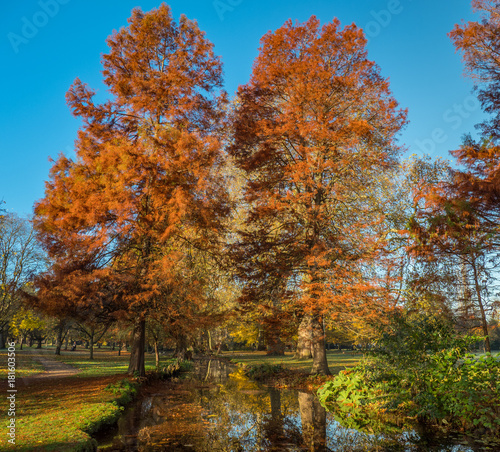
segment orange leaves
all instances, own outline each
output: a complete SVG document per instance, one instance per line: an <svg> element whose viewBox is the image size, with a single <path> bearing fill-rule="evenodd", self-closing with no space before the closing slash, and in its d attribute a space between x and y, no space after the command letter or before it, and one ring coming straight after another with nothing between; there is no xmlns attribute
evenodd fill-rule
<svg viewBox="0 0 500 452"><path fill-rule="evenodd" d="M382 78L376 65L366 58L365 39L361 30L353 24L342 29L338 20L321 26L314 16L304 23L287 22L279 29L265 35L248 84L240 87L233 120L234 144L229 148L239 168L246 172L249 182L245 191L245 198L249 204L248 229L256 232L243 235L241 260L252 259L252 268L244 263L249 290L257 299L282 298L292 299L295 309L324 314L339 309L350 310L355 299L369 304L381 287L375 283L362 284L367 275L362 266L370 266L385 242L379 231L384 218L371 204L374 196L370 191L378 174L394 164L400 151L395 141L395 135L406 122L406 112L398 110L397 102L391 97L388 81Z"/></svg>
<svg viewBox="0 0 500 452"><path fill-rule="evenodd" d="M128 310L129 315L142 316L161 301L166 309L183 304L186 317L205 299L203 280L194 276L191 252L214 252L215 240L228 213L227 194L220 171L223 162L221 131L227 94L218 91L222 84L222 64L213 52L213 47L195 23L182 16L178 24L173 20L170 8L164 3L158 8L146 13L135 8L127 26L108 38L109 53L102 56L104 81L111 94L110 99L100 105L94 101L94 92L77 78L67 94L67 101L74 115L83 119L75 146L76 160L72 161L62 156L54 163L45 196L36 206L37 226L40 237L54 262L51 271L39 282L44 297L69 315L78 316Z"/></svg>

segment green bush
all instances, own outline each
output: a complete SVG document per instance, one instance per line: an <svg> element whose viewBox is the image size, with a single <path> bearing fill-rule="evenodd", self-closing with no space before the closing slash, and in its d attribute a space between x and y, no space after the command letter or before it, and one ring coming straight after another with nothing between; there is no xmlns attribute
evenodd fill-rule
<svg viewBox="0 0 500 452"><path fill-rule="evenodd" d="M124 406L134 399L136 393L138 389L138 384L130 381L127 379L123 379L117 382L107 385L105 389L111 392L115 395L121 396L115 401L116 405L120 406Z"/></svg>
<svg viewBox="0 0 500 452"><path fill-rule="evenodd" d="M317 393L325 407L334 407L337 413L345 413L344 423L352 424L356 423L364 427L373 420L375 411L399 416L471 431L479 429L495 433L500 431L500 354L493 356L489 354L477 358L466 351L482 337L460 337L454 331L451 324L435 318L401 313L395 316L388 329L384 332L370 361L348 372L341 372L335 380L324 385Z"/></svg>
<svg viewBox="0 0 500 452"><path fill-rule="evenodd" d="M283 371L283 367L280 365L273 365L266 363L262 364L253 366L252 365L248 371L248 376L255 380L263 380L275 374Z"/></svg>

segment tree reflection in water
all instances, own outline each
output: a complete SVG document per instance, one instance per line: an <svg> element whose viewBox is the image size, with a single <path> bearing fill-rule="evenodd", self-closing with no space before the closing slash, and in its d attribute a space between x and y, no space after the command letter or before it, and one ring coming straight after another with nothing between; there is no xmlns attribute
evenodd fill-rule
<svg viewBox="0 0 500 452"><path fill-rule="evenodd" d="M143 397L127 410L118 425L118 434L114 437L112 446L102 445L99 450L114 451L197 451L201 452L234 451L302 451L317 452L340 451L431 450L426 448L412 447L410 437L391 438L390 442L394 447L387 448L387 438L374 437L344 428L327 413L313 394L301 392L264 387L248 379L241 370L234 370L221 360L197 361L190 378L167 382L156 388L157 392ZM443 447L432 450L461 452L472 450L466 448L460 449Z"/></svg>

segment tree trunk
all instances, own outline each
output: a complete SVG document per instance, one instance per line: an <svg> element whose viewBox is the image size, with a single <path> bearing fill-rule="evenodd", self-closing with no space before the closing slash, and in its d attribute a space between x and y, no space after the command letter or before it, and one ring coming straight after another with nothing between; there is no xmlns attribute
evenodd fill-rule
<svg viewBox="0 0 500 452"><path fill-rule="evenodd" d="M65 348L66 352L68 349L69 337L68 333L65 340Z"/></svg>
<svg viewBox="0 0 500 452"><path fill-rule="evenodd" d="M257 349L258 351L262 351L266 350L265 338L261 327L259 327L259 329L257 341Z"/></svg>
<svg viewBox="0 0 500 452"><path fill-rule="evenodd" d="M61 355L61 351L63 340L63 334L64 324L61 323L57 326L56 331L56 344L55 355Z"/></svg>
<svg viewBox="0 0 500 452"><path fill-rule="evenodd" d="M299 326L298 333L298 337L296 354L296 358L301 359L308 359L312 358L312 333L311 329L312 325L312 315L304 315L304 316Z"/></svg>
<svg viewBox="0 0 500 452"><path fill-rule="evenodd" d="M282 341L280 336L281 330L278 322L273 322L266 325L266 331L267 355L276 356L285 356L285 345Z"/></svg>
<svg viewBox="0 0 500 452"><path fill-rule="evenodd" d="M473 271L474 281L478 303L480 310L483 333L485 340L485 352L491 353L491 349L488 328L487 321L483 304L481 293L481 288L479 284L478 274L477 269L475 262L473 262L472 265Z"/></svg>
<svg viewBox="0 0 500 452"><path fill-rule="evenodd" d="M144 318L139 317L135 322L134 326L133 335L132 346L128 370L128 375L133 375L136 373L141 377L145 376L145 355L144 357L145 339L146 323Z"/></svg>
<svg viewBox="0 0 500 452"><path fill-rule="evenodd" d="M122 343L120 340L118 347L118 356L121 356L122 344Z"/></svg>
<svg viewBox="0 0 500 452"><path fill-rule="evenodd" d="M155 366L158 371L160 367L160 360L159 351L158 342L156 339L154 342L155 360Z"/></svg>
<svg viewBox="0 0 500 452"><path fill-rule="evenodd" d="M208 338L208 348L211 353L213 350L212 342L212 338L210 330L207 330Z"/></svg>
<svg viewBox="0 0 500 452"><path fill-rule="evenodd" d="M4 328L1 328L0 331L0 349L4 349L6 348L5 333Z"/></svg>
<svg viewBox="0 0 500 452"><path fill-rule="evenodd" d="M314 316L311 321L313 364L311 374L331 375L328 366L325 345L325 336L322 317Z"/></svg>
<svg viewBox="0 0 500 452"><path fill-rule="evenodd" d="M42 347L42 343L43 339L37 339L37 345L36 349L41 349Z"/></svg>
<svg viewBox="0 0 500 452"><path fill-rule="evenodd" d="M94 359L94 348L95 330L93 326L90 328L90 332L89 337L90 337L89 346L89 353L90 351L89 359L92 360Z"/></svg>
<svg viewBox="0 0 500 452"><path fill-rule="evenodd" d="M187 346L187 339L185 335L179 335L176 340L176 347L174 353L174 357L175 357L181 360L185 360L186 358Z"/></svg>

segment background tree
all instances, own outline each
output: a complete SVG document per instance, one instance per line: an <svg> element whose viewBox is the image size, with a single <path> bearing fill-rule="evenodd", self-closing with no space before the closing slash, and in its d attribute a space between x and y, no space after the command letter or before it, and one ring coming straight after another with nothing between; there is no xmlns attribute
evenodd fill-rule
<svg viewBox="0 0 500 452"><path fill-rule="evenodd" d="M30 339L30 344L34 339L39 342L37 348L41 348L41 340L38 339L45 337L46 323L42 317L42 316L30 309L19 307L12 319L10 325L11 331L13 336L18 338L21 350L25 340Z"/></svg>
<svg viewBox="0 0 500 452"><path fill-rule="evenodd" d="M395 165L400 150L395 143L395 137L405 122L405 112L398 110L397 104L390 94L388 81L382 78L376 65L367 59L363 31L352 25L341 29L337 20L320 27L319 21L312 16L306 23L294 25L290 20L275 32L270 32L263 37L259 54L254 64L250 82L239 89L234 121L234 144L229 148L239 168L245 171L248 181L245 192L246 202L251 206L247 221L250 226L244 241L253 244L254 252L241 255L259 270L255 273L259 281L288 280L282 287L295 293L294 309L311 318L314 373L328 373L324 343L323 316L352 309L354 300L362 304L373 302L376 285L366 282L361 263L373 258L378 250L380 238L374 228L380 218L367 201L375 175Z"/></svg>
<svg viewBox="0 0 500 452"><path fill-rule="evenodd" d="M492 117L483 122L479 127L484 138L491 138L497 145L500 138L500 43L500 12L497 0L472 0L473 11L481 15L481 21L472 21L455 26L449 35L457 50L462 53L465 66L465 73L473 79L478 92L478 96L484 111L492 115ZM487 172L495 170L494 166L486 166L482 169ZM461 153L457 151L456 155L460 157ZM487 157L487 155L477 157ZM494 156L490 154L490 158Z"/></svg>
<svg viewBox="0 0 500 452"><path fill-rule="evenodd" d="M19 308L21 299L20 294L22 289L30 290L28 286L31 277L44 267L44 255L37 242L30 221L9 213L4 212L0 220L0 348L5 348L5 341L8 333L9 323Z"/></svg>
<svg viewBox="0 0 500 452"><path fill-rule="evenodd" d="M130 318L135 319L129 372L144 375L145 320L156 299L168 295L156 285L160 278L166 285L175 275L170 270L172 263L184 257L180 246L187 243L200 249L207 249L216 241L222 218L226 215L225 193L218 169L222 161L219 131L226 95L218 90L222 85L222 65L213 52L213 47L195 23L182 15L178 24L173 20L170 8L164 4L148 13L135 9L127 27L113 34L107 41L110 51L102 57L104 81L112 97L103 104L94 104L92 91L77 79L66 95L74 116L82 118L83 124L76 142L76 161L60 156L53 166L45 197L36 205L37 227L45 247L62 265L73 265L91 259L90 274L106 269L123 295Z"/></svg>
<svg viewBox="0 0 500 452"><path fill-rule="evenodd" d="M462 271L462 281L458 280L455 284L462 283L465 290L469 291L469 277L472 284L470 288L480 314L480 321L485 342L485 351L491 352L488 330L487 310L484 283L499 264L499 257L492 246L490 233L480 223L473 210L465 200L461 202L454 197L451 202L441 191L441 196L436 196L437 186L432 189L433 194L428 204L428 209L419 212L419 216L425 218L425 225L419 224L416 220L412 221L411 228L415 234L417 244L413 249L422 254L430 255L435 259L450 261L449 256L453 257ZM452 193L453 197L457 193Z"/></svg>

